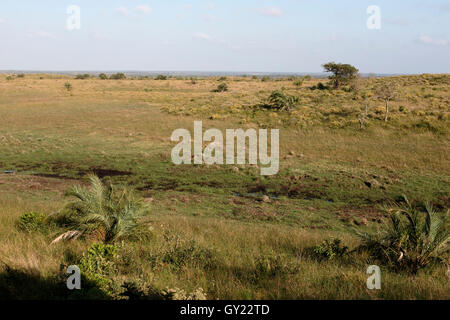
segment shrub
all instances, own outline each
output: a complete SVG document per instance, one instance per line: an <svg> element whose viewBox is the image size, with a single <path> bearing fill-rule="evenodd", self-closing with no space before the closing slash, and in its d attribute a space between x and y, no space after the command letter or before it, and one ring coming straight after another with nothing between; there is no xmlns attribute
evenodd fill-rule
<svg viewBox="0 0 450 320"><path fill-rule="evenodd" d="M83 278L106 294L111 295L116 291L113 287L114 283L111 278L118 273L114 260L117 256L117 247L113 245L106 245L102 243L94 243L83 256L80 261L79 267Z"/></svg>
<svg viewBox="0 0 450 320"><path fill-rule="evenodd" d="M88 74L79 74L77 75L76 75L75 79L79 79L84 80L82 79L87 79L91 76Z"/></svg>
<svg viewBox="0 0 450 320"><path fill-rule="evenodd" d="M22 74L18 74L17 77L18 78L24 78L25 76L25 74L21 73Z"/></svg>
<svg viewBox="0 0 450 320"><path fill-rule="evenodd" d="M117 80L121 80L126 79L126 75L123 73L115 73L117 74L112 74L110 77L110 79Z"/></svg>
<svg viewBox="0 0 450 320"><path fill-rule="evenodd" d="M131 235L139 225L138 219L145 214L147 210L147 206L141 199L136 197L133 192L127 189L122 189L116 190L113 185L104 186L97 176L91 175L89 176L90 188L78 186L73 187L67 194L76 198L76 200L68 204L55 218L58 223L63 226L75 229L83 234L92 234L96 232L101 240L111 242Z"/></svg>
<svg viewBox="0 0 450 320"><path fill-rule="evenodd" d="M21 215L18 220L17 225L18 228L23 231L30 232L37 231L41 229L44 225L46 216L44 214L35 212L28 212Z"/></svg>
<svg viewBox="0 0 450 320"><path fill-rule="evenodd" d="M228 85L226 83L222 83L218 85L217 89L213 90L213 92L224 92L228 91Z"/></svg>
<svg viewBox="0 0 450 320"><path fill-rule="evenodd" d="M263 76L261 79L262 82L267 82L271 80L272 79L268 76Z"/></svg>
<svg viewBox="0 0 450 320"><path fill-rule="evenodd" d="M319 82L317 86L318 91L319 90L323 90L327 89L327 85L326 87L322 82Z"/></svg>
<svg viewBox="0 0 450 320"><path fill-rule="evenodd" d="M72 90L72 86L71 83L67 82L64 84L64 86L67 91L71 91Z"/></svg>
<svg viewBox="0 0 450 320"><path fill-rule="evenodd" d="M402 204L395 203L385 210L390 214L391 220L390 226L380 234L374 235L361 235L363 239L363 243L360 248L368 251L373 258L390 267L395 271L405 271L415 275L421 269L433 262L448 262L450 231L447 222L449 211L444 214L438 214L429 203L425 203L422 208L411 204L405 196Z"/></svg>
<svg viewBox="0 0 450 320"><path fill-rule="evenodd" d="M303 84L304 80L302 79L298 79L294 81L294 85L297 87L301 87Z"/></svg>
<svg viewBox="0 0 450 320"><path fill-rule="evenodd" d="M163 75L159 74L161 75L157 75L155 78L155 80L167 80L167 76Z"/></svg>
<svg viewBox="0 0 450 320"><path fill-rule="evenodd" d="M222 82L227 80L227 77L223 76L222 76L220 77L219 77L217 81Z"/></svg>
<svg viewBox="0 0 450 320"><path fill-rule="evenodd" d="M297 97L285 94L283 91L277 90L272 92L268 99L268 105L271 109L284 110L290 111L291 110L299 103L299 98Z"/></svg>
<svg viewBox="0 0 450 320"><path fill-rule="evenodd" d="M315 247L314 249L314 253L320 257L329 260L342 257L348 253L348 247L344 246L341 246L341 241L340 239L336 239L328 240L328 239L323 242Z"/></svg>
<svg viewBox="0 0 450 320"><path fill-rule="evenodd" d="M108 76L104 73L100 73L98 77L103 80L107 80L108 78Z"/></svg>
<svg viewBox="0 0 450 320"><path fill-rule="evenodd" d="M8 81L10 81L14 79L12 76L7 76L6 79Z"/></svg>

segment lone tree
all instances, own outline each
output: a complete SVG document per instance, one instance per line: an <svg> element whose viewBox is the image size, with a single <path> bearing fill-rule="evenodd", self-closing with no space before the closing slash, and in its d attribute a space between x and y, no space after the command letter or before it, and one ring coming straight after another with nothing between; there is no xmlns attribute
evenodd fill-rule
<svg viewBox="0 0 450 320"><path fill-rule="evenodd" d="M359 70L353 66L348 64L343 64L332 62L326 64L322 65L326 72L333 73L329 78L331 81L331 83L335 89L339 88L343 85L348 84L357 77Z"/></svg>
<svg viewBox="0 0 450 320"><path fill-rule="evenodd" d="M395 84L387 82L384 83L377 87L375 93L377 98L384 100L385 104L385 122L389 121L388 120L389 112L389 102L395 97L397 90L397 88Z"/></svg>

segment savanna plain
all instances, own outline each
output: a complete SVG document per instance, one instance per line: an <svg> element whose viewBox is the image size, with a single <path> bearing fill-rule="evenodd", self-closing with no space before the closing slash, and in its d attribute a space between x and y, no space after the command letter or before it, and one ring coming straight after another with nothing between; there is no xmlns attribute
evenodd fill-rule
<svg viewBox="0 0 450 320"><path fill-rule="evenodd" d="M110 79L106 77L40 74L4 75L0 76L0 299L450 299L449 228L450 110L450 75L421 75L361 78L351 85L335 88L328 86L327 80L308 77L263 78L250 76L218 77L143 77ZM203 120L203 129L280 129L280 171L274 176L261 176L258 165L173 165L170 152L175 144L170 138L174 129L185 128L192 132L194 120ZM66 268L71 265L78 265L82 274L81 290L68 290ZM377 264L381 269L381 290L367 288L367 267ZM382 86L396 88L389 99L383 99Z"/></svg>

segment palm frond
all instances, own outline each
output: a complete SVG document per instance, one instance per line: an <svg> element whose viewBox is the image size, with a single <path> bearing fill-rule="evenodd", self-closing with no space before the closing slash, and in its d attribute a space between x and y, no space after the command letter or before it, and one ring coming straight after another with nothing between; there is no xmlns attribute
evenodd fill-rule
<svg viewBox="0 0 450 320"><path fill-rule="evenodd" d="M148 209L147 205L140 199L135 196L133 192L125 188L117 190L110 184L105 186L97 176L91 175L88 178L90 183L90 187L75 186L68 191L67 195L72 196L76 199L67 205L60 215L64 216L67 221L69 226L78 230L83 233L86 233L99 228L104 228L106 234L105 239L108 242L114 241L122 237L129 235L138 225L138 219L146 213Z"/></svg>

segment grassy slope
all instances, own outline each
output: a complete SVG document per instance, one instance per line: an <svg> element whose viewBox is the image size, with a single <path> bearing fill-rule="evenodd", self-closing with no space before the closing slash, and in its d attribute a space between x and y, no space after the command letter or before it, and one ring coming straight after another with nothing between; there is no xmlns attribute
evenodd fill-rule
<svg viewBox="0 0 450 320"><path fill-rule="evenodd" d="M57 273L66 244L52 248L47 245L49 237L35 234L25 236L13 227L18 215L30 209L50 213L58 210L65 202L62 192L90 171L111 178L114 182L133 185L147 198L153 198L150 220L155 235L149 243L128 243L122 249L120 266L123 277L131 279L140 277L158 287L204 288L210 298L450 298L444 269L429 270L415 278L384 272L383 291L370 293L365 287L367 262L364 258L344 263L319 262L308 255L308 248L328 237L341 237L351 248L358 244L354 231L374 231L387 220L379 210L380 204L404 194L414 199L430 199L438 208L448 208L449 202L449 138L449 76L395 77L402 89L392 105L392 120L385 125L381 111L382 103L373 98L373 87L379 79L366 80L360 93L313 91L309 89L317 80L306 81L301 89L288 80L263 82L241 78L228 79L230 93L211 93L218 83L215 79L203 79L194 84L186 80L129 80L121 81L75 80L62 77L32 76L11 81L0 79L0 170L15 169L18 175L0 175L0 258L13 265L38 269L46 276ZM244 166L176 167L170 163L170 135L175 128L192 128L194 120L204 120L204 128L215 127L220 129L259 126L281 129L281 171L276 177L260 177L258 168ZM264 100L273 89L281 89L301 97L301 106L291 114L255 110L249 106ZM182 260L180 265L165 264L160 258L177 247L210 254L199 254L198 261ZM369 102L369 128L360 131L357 117ZM277 199L265 204L259 200L265 194L276 195ZM264 272L273 261L278 261L278 271ZM69 80L75 89L68 93L63 86ZM81 252L87 244L78 243L70 245ZM214 257L215 267L209 267L210 256Z"/></svg>

